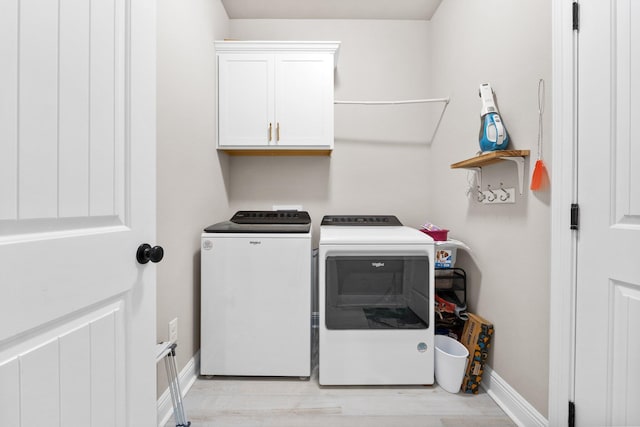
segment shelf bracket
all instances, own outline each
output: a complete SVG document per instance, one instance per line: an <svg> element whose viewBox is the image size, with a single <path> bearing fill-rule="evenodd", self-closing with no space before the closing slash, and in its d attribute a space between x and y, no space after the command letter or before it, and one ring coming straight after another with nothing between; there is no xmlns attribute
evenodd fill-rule
<svg viewBox="0 0 640 427"><path fill-rule="evenodd" d="M500 159L515 162L517 169L518 178L519 194L522 195L524 186L524 157L500 157Z"/></svg>
<svg viewBox="0 0 640 427"><path fill-rule="evenodd" d="M469 167L468 170L470 170L475 173L476 181L479 191L481 191L482 185L482 168L480 167Z"/></svg>

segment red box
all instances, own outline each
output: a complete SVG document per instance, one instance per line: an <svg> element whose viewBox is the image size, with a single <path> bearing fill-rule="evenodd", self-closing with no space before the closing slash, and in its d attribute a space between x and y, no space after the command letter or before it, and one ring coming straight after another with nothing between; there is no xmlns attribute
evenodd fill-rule
<svg viewBox="0 0 640 427"><path fill-rule="evenodd" d="M446 241L449 230L431 230L421 229L422 232L430 236L436 241Z"/></svg>

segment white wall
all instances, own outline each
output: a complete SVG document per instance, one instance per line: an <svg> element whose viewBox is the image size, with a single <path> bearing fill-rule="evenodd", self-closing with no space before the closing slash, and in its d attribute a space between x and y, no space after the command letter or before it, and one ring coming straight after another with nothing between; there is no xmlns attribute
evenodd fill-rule
<svg viewBox="0 0 640 427"><path fill-rule="evenodd" d="M220 2L207 0L190 0L174 1L162 0L158 2L157 125L158 144L157 155L157 198L158 202L157 243L165 248L165 258L158 266L157 296L158 340L168 340L168 322L177 316L179 320L179 344L177 352L178 370L182 369L199 349L199 323L200 266L199 261L200 231L209 224L227 219L229 211L224 177L228 163L225 156L219 157L215 149L215 55L213 40L226 37L228 30L228 18ZM167 389L163 368L159 372L158 394Z"/></svg>
<svg viewBox="0 0 640 427"><path fill-rule="evenodd" d="M312 216L316 241L322 216L328 214L395 214L407 225L418 225L424 222L431 204L428 197L427 164L429 153L427 142L431 135L431 128L426 121L432 110L430 106L357 106L335 105L335 149L330 157L231 157L229 165L229 201L232 209L270 209L273 204L301 204ZM309 20L230 20L230 38L243 40L341 40L336 79L335 99L340 100L378 100L423 98L428 96L429 69L427 60L428 38L428 21Z"/></svg>
<svg viewBox="0 0 640 427"><path fill-rule="evenodd" d="M219 1L191 0L177 3L161 0L158 6L158 239L168 253L158 268L158 339L166 339L168 321L177 316L180 322L179 370L197 351L199 347L199 232L203 226L226 219L237 209L268 209L274 204L300 204L312 214L316 242L321 217L326 214L395 214L407 225L418 226L427 219L451 229L452 236L462 239L474 249L474 256L459 255L459 264L469 272L471 309L493 321L496 327L490 366L543 414L547 414L549 258L549 191L534 193L527 190L514 206L481 206L466 197L467 174L448 165L476 154L480 103L477 92L480 83L491 82L515 148L533 150L526 167L527 185L536 150L537 116L536 91L539 76L547 80L547 112L544 127L550 131L550 4L533 0L515 2L492 0L477 5L459 0L444 0L432 21L402 21L228 20ZM225 38L275 40L338 40L342 42L336 75L336 100L377 100L451 96L451 101L433 145L429 146L436 106L335 106L335 149L331 157L233 157L215 153L215 65L212 40ZM514 167L510 164L486 169L483 179L493 185L516 186ZM546 138L544 156L550 166L550 140Z"/></svg>
<svg viewBox="0 0 640 427"><path fill-rule="evenodd" d="M539 77L548 83L544 126L546 133L543 156L547 166L551 166L551 98L551 7L550 2L494 0L471 2L460 0L444 0L431 21L431 85L451 96L452 100L431 150L432 160L428 181L441 183L432 187L431 215L435 222L451 229L453 235L471 246L474 255L460 257L459 265L468 271L471 309L494 323L495 333L489 365L543 415L547 415L549 311L550 191L529 192L530 175L537 155L537 86ZM526 163L525 192L514 205L483 206L466 196L467 174L464 170L450 170L450 164L472 157L479 149L478 138L480 103L478 86L488 81L495 90L498 106L512 139L511 149L530 149L532 155ZM502 180L507 188L516 186L515 165L505 164L483 169L483 187L490 183L494 189Z"/></svg>

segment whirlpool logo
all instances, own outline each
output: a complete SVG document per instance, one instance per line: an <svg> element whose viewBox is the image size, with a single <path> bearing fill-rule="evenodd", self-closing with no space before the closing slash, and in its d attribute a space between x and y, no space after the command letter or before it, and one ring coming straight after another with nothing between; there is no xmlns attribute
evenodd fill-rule
<svg viewBox="0 0 640 427"><path fill-rule="evenodd" d="M379 268L386 266L384 262L373 262L371 263L372 267Z"/></svg>

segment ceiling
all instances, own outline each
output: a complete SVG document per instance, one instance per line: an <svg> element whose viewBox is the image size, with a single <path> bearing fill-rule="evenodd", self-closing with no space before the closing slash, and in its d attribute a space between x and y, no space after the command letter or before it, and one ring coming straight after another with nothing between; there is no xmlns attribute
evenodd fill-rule
<svg viewBox="0 0 640 427"><path fill-rule="evenodd" d="M221 0L230 19L379 19L402 20L430 20L442 0Z"/></svg>

